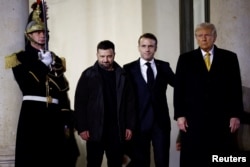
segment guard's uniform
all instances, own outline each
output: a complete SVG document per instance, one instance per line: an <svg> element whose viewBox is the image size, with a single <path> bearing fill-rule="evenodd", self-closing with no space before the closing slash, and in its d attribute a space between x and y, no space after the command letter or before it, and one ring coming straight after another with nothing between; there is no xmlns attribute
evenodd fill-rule
<svg viewBox="0 0 250 167"><path fill-rule="evenodd" d="M15 167L43 166L49 166L53 164L57 166L63 161L62 165L66 166L67 161L75 161L79 153L74 136L74 123L72 113L70 109L70 104L68 99L67 92L69 90L68 83L65 78L64 75L65 68L64 63L59 57L54 55L54 60L55 62L51 70L38 59L38 52L40 52L29 45L27 45L25 50L13 55L6 57L6 63L7 67L12 67L14 76L23 94L23 99L17 131L16 146L16 163ZM71 167L68 164L67 167Z"/></svg>
<svg viewBox="0 0 250 167"><path fill-rule="evenodd" d="M16 140L15 167L74 167L79 153L76 141L74 135L74 124L73 113L70 108L70 104L67 93L69 89L68 83L64 75L65 69L65 60L57 56L51 52L53 63L49 65L46 65L39 56L40 51L31 46L30 42L28 42L24 50L6 57L6 68L12 68L15 79L23 95L22 104L18 123ZM33 14L27 25L25 34L28 40L34 42L30 37L29 34L37 31L44 31L45 29L44 25L38 17L39 9L38 12Z"/></svg>

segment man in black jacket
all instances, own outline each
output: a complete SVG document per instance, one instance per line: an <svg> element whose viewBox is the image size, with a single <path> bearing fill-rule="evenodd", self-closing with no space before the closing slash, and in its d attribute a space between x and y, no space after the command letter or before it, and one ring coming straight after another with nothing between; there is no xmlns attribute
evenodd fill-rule
<svg viewBox="0 0 250 167"><path fill-rule="evenodd" d="M106 40L100 42L97 47L97 60L95 64L84 71L83 72L78 82L75 94L75 110L77 122L77 129L80 136L83 140L86 140L87 148L87 167L100 167L102 163L103 155L105 151L109 167L121 167L123 158L123 144L125 140L130 140L132 136L132 131L134 128L135 121L134 100L133 92L131 90L129 81L125 72L114 60L115 56L115 45L110 41Z"/></svg>

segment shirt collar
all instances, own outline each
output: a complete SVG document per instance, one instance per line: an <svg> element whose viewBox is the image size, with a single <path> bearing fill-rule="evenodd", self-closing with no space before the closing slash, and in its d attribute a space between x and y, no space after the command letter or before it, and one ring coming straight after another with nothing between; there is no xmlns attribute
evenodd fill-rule
<svg viewBox="0 0 250 167"><path fill-rule="evenodd" d="M142 58L140 58L140 66L144 66L146 64L144 63L150 62L151 64L155 64L155 63L154 59L153 59L149 61L146 60Z"/></svg>
<svg viewBox="0 0 250 167"><path fill-rule="evenodd" d="M210 55L213 55L214 49L214 45L210 51L209 50ZM201 50L203 57L205 56L207 52L201 49Z"/></svg>

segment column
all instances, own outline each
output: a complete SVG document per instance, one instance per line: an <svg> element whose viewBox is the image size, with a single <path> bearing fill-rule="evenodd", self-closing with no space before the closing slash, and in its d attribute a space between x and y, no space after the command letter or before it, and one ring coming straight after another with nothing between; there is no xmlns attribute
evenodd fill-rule
<svg viewBox="0 0 250 167"><path fill-rule="evenodd" d="M21 93L14 79L11 69L5 69L5 56L21 50L24 48L24 31L26 24L28 16L28 0L19 0L21 1L13 0L4 1L0 1L0 21L1 19L0 32L1 39L0 41L1 53L0 55L1 59L0 64L1 68L0 73L1 86L0 93L0 109L1 107L0 116L0 167L14 167L15 141L16 135L16 131L17 123L19 115L21 102Z"/></svg>
<svg viewBox="0 0 250 167"><path fill-rule="evenodd" d="M250 78L249 76L250 68L249 64L250 60L250 55L249 57L250 49L249 45L250 43L250 39L248 38L250 35L249 28L250 30L250 23L249 19L250 13L250 0L242 0L238 1L232 0L221 0L219 1L215 0L211 0L211 22L214 23L217 28L217 39L216 44L220 47L231 50L237 53L239 61L241 72L242 81L243 97L244 110L246 115L245 119L249 120L250 114ZM240 149L244 151L250 151L250 124L242 121L242 123L238 133L239 143ZM220 10L223 9L223 12Z"/></svg>

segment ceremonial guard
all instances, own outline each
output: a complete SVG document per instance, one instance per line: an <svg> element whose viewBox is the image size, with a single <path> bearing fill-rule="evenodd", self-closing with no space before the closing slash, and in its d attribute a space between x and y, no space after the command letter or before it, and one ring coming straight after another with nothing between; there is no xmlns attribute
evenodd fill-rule
<svg viewBox="0 0 250 167"><path fill-rule="evenodd" d="M70 108L70 102L67 93L69 89L69 86L64 74L66 70L65 59L57 56L52 52L48 50L48 33L46 21L47 19L47 5L42 1L37 1L32 6L33 10L29 17L25 32L26 41L25 50L6 57L6 68L12 68L15 80L18 84L23 96L21 109L18 123L16 139L15 164L15 167L75 167L76 162L79 152L74 134L74 125L73 112Z"/></svg>

